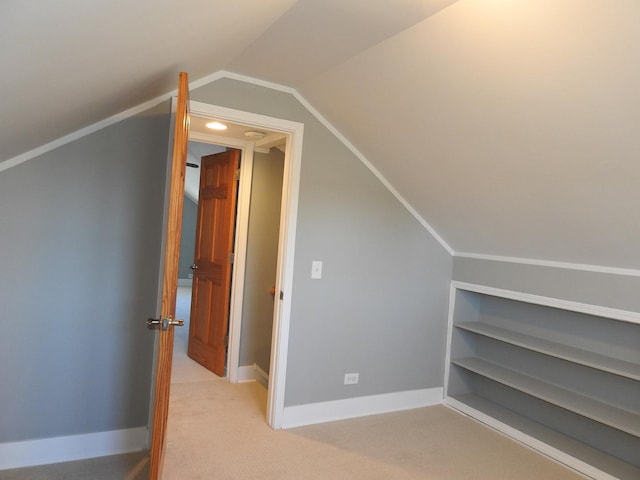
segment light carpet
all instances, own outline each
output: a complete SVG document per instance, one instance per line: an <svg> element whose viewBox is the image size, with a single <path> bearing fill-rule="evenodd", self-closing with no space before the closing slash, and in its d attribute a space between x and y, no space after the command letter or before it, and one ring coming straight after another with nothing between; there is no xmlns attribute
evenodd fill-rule
<svg viewBox="0 0 640 480"><path fill-rule="evenodd" d="M250 479L279 480L347 479L351 480L416 479L497 480L501 479L536 480L544 479L573 480L584 477L444 406L433 407L285 430L273 431L266 423L267 391L257 382L232 385L189 359L186 354L186 329L176 331L164 480L246 480ZM179 288L176 314L188 319L190 288Z"/></svg>
<svg viewBox="0 0 640 480"><path fill-rule="evenodd" d="M257 382L231 385L186 357L186 336L188 327L176 330L166 455L163 473L164 480L312 480L316 479L383 480L485 480L576 480L584 477L443 406L439 406L278 431L269 428L265 419L267 391ZM75 462L22 469L0 471L0 480L141 480L148 477L148 457L144 452ZM180 288L178 294L177 317L188 319L190 289Z"/></svg>
<svg viewBox="0 0 640 480"><path fill-rule="evenodd" d="M249 479L279 480L348 479L352 480L399 479L437 479L484 480L509 479L536 480L545 479L574 480L584 477L443 406L439 406L278 431L271 430L265 422L266 390L256 382L233 385L222 379L211 379L207 381L174 383L172 389L164 476L165 480L218 479L232 480Z"/></svg>

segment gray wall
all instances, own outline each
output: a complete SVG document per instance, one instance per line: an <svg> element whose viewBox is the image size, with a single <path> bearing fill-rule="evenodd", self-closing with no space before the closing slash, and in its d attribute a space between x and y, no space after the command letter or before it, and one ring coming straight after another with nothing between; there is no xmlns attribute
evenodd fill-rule
<svg viewBox="0 0 640 480"><path fill-rule="evenodd" d="M291 95L235 80L222 79L190 92L194 100L305 123L297 230L285 406L408 390L442 386L448 295L452 264L452 258L407 211L365 166ZM311 260L324 261L323 280L310 280ZM343 386L345 372L360 372L359 385Z"/></svg>
<svg viewBox="0 0 640 480"><path fill-rule="evenodd" d="M181 279L188 279L192 271L189 267L193 264L194 258L195 243L197 216L198 205L186 196L184 197L181 241L179 259L179 268L178 277Z"/></svg>
<svg viewBox="0 0 640 480"><path fill-rule="evenodd" d="M534 265L459 257L454 258L453 279L455 280L573 301L631 311L640 312L640 277Z"/></svg>
<svg viewBox="0 0 640 480"><path fill-rule="evenodd" d="M0 442L123 429L147 425L154 335L146 329L144 320L156 312L158 273L169 124L169 102L159 107L104 129L0 173L0 406Z"/></svg>
<svg viewBox="0 0 640 480"><path fill-rule="evenodd" d="M274 304L274 297L270 293L270 288L275 285L278 248L284 160L284 154L274 147L269 154L255 153L254 158L249 218L242 318L242 327L240 347L240 366L250 366L256 363L264 372L269 372Z"/></svg>
<svg viewBox="0 0 640 480"><path fill-rule="evenodd" d="M144 326L144 319L156 311L166 152L169 129L169 102L156 109L119 123L0 173L0 321L0 406L12 415L0 415L0 442L121 429L147 425L154 335ZM296 246L287 381L285 404L291 405L438 386L442 386L447 306L452 259L358 159L289 94L224 78L191 92L195 100L302 122L305 126ZM311 260L324 260L324 279L310 280ZM360 372L360 385L343 387L344 372Z"/></svg>

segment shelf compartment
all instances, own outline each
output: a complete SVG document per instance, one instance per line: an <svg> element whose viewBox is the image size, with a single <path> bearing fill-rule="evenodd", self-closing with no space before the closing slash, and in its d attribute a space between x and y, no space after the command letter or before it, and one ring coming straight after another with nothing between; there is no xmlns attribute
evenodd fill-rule
<svg viewBox="0 0 640 480"><path fill-rule="evenodd" d="M480 358L469 357L450 361L454 365L507 386L531 396L586 417L636 437L640 437L640 415L593 399L550 383L531 377Z"/></svg>
<svg viewBox="0 0 640 480"><path fill-rule="evenodd" d="M588 446L581 442L538 423L482 397L474 394L448 396L446 404L483 422L507 435L512 436L514 432L510 432L501 425L514 429L527 436L526 438L517 437L518 440L544 453L550 454L545 447L532 442L527 437L533 439L561 452L561 455L568 455L582 464L578 464L563 456L563 462L572 467L599 478L604 478L597 472L593 472L594 468L606 474L608 478L613 478L623 480L635 480L640 478L640 468L634 466L599 450ZM487 419L482 416L491 417Z"/></svg>
<svg viewBox="0 0 640 480"><path fill-rule="evenodd" d="M634 380L640 381L640 365L555 342L499 327L482 322L460 322L454 325L459 329L514 345L522 348L565 360Z"/></svg>

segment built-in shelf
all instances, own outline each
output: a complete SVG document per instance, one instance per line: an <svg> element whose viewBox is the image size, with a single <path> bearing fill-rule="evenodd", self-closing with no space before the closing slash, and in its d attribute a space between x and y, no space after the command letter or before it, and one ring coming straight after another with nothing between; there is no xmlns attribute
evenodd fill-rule
<svg viewBox="0 0 640 480"><path fill-rule="evenodd" d="M457 328L504 342L523 348L572 362L617 375L640 381L640 364L633 363L555 342L495 326L482 322L460 322L454 325Z"/></svg>
<svg viewBox="0 0 640 480"><path fill-rule="evenodd" d="M635 480L640 479L640 469L628 463L594 448L590 447L575 439L540 424L486 399L474 394L465 394L448 397L448 405L474 417L489 417L494 427L506 433L514 429L518 432L528 436L529 441L544 443L540 448L547 454L554 453L568 463L573 459L578 461L581 468L585 473L597 475L599 472L592 472L592 467L600 471L600 477L603 477L602 472L607 472L612 479L629 480ZM546 446L551 447L552 451L547 450Z"/></svg>
<svg viewBox="0 0 640 480"><path fill-rule="evenodd" d="M602 480L640 480L640 381L640 354L636 354L640 340L640 317L629 312L475 285L453 283L445 380L447 404L595 479Z"/></svg>
<svg viewBox="0 0 640 480"><path fill-rule="evenodd" d="M507 386L560 407L640 438L640 415L599 401L580 394L523 374L479 358L464 358L451 361L453 364Z"/></svg>

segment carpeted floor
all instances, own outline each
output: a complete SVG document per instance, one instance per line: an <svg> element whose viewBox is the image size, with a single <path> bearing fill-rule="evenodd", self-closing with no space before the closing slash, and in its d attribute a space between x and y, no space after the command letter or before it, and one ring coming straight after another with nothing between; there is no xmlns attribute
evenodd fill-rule
<svg viewBox="0 0 640 480"><path fill-rule="evenodd" d="M278 431L270 430L265 421L266 391L258 382L231 385L186 357L186 329L176 332L164 480L392 480L515 480L577 480L583 477L548 459L445 407L440 406ZM144 452L33 468L0 471L0 480L142 480L148 477L148 459ZM178 319L181 309L188 309L189 289L180 288L178 300Z"/></svg>
<svg viewBox="0 0 640 480"><path fill-rule="evenodd" d="M356 480L453 479L457 480L540 479L569 480L583 477L548 459L445 407L434 407L280 431L270 430L265 421L267 391L258 383L231 385L186 357L186 329L176 332L166 455L164 473L164 480L237 479L285 480L342 479ZM183 318L188 318L188 300L191 290L182 288L178 292L177 317L184 308Z"/></svg>
<svg viewBox="0 0 640 480"><path fill-rule="evenodd" d="M318 479L381 480L454 479L459 480L536 479L575 480L583 477L473 421L445 407L440 406L273 432L265 423L266 390L257 383L231 385L222 379L173 384L168 431L168 441L164 472L164 480L212 479L311 480Z"/></svg>

